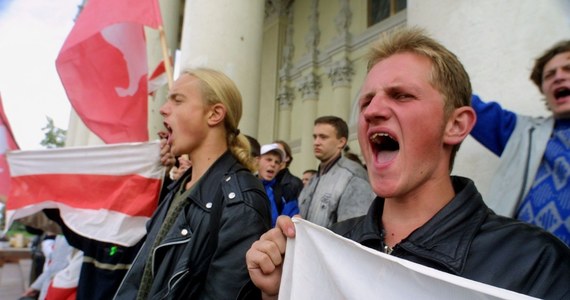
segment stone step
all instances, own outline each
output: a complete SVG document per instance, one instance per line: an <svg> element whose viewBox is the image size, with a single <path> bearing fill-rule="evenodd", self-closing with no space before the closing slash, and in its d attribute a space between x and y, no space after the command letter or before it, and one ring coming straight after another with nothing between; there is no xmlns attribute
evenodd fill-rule
<svg viewBox="0 0 570 300"><path fill-rule="evenodd" d="M0 291L1 299L11 300L12 299L16 300L20 298L25 290L29 285L29 278L31 263L31 259L22 259L17 262L10 262L4 263L2 267L0 267Z"/></svg>

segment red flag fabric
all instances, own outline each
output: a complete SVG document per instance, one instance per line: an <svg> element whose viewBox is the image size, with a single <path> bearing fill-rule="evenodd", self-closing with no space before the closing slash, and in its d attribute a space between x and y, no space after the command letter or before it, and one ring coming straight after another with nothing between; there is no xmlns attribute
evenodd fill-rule
<svg viewBox="0 0 570 300"><path fill-rule="evenodd" d="M166 71L165 62L166 61L162 60L153 71L148 80L148 91L149 95L154 95L154 92L160 88L168 82L168 77ZM170 66L174 65L173 64L172 57L170 57Z"/></svg>
<svg viewBox="0 0 570 300"><path fill-rule="evenodd" d="M56 273L49 285L45 298L45 300L76 300L77 288L79 280L81 268L83 261L83 252L78 251L73 254L67 267Z"/></svg>
<svg viewBox="0 0 570 300"><path fill-rule="evenodd" d="M89 0L83 10L66 40L56 60L56 68L71 104L86 126L106 143L140 142L148 141L147 115L148 105L147 77L148 72L144 26L158 28L162 23L157 0Z"/></svg>
<svg viewBox="0 0 570 300"><path fill-rule="evenodd" d="M10 174L6 158L7 151L19 149L13 134L7 118L3 108L1 96L0 97L0 202L6 202L6 198L9 192L10 184Z"/></svg>
<svg viewBox="0 0 570 300"><path fill-rule="evenodd" d="M143 143L133 143L23 151L13 151L7 154L11 173L11 187L6 206L6 230L13 220L33 214L47 208L58 208L61 216L68 228L85 237L96 240L126 246L134 246L146 233L145 224L156 208L164 168L160 162L160 150L159 141Z"/></svg>

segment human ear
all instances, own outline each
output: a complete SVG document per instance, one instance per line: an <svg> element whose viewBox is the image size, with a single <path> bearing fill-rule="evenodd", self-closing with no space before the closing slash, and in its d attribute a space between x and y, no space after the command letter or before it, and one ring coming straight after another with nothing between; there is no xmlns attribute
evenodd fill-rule
<svg viewBox="0 0 570 300"><path fill-rule="evenodd" d="M341 146L340 147L341 150L345 148L347 144L347 139L345 137L342 137L339 139L340 143Z"/></svg>
<svg viewBox="0 0 570 300"><path fill-rule="evenodd" d="M208 125L213 126L215 126L221 123L222 125L226 115L226 107L220 103L216 103L209 108L208 117Z"/></svg>
<svg viewBox="0 0 570 300"><path fill-rule="evenodd" d="M476 114L472 107L468 106L465 106L455 109L448 119L445 128L443 144L456 145L461 143L467 136L470 132L474 126L476 121Z"/></svg>

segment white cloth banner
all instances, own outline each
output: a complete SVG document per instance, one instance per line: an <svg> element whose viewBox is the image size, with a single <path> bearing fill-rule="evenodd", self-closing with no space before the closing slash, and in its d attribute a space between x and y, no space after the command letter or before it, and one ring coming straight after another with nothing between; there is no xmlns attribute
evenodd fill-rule
<svg viewBox="0 0 570 300"><path fill-rule="evenodd" d="M537 299L522 294L456 276L370 249L305 220L293 218L296 228L296 238L288 240L281 284L279 299L328 299L435 299L439 300L452 299Z"/></svg>

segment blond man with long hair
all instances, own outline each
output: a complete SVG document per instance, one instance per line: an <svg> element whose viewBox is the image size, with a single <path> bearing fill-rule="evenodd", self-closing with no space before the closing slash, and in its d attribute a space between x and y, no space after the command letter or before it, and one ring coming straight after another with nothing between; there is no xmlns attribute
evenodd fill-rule
<svg viewBox="0 0 570 300"><path fill-rule="evenodd" d="M233 299L248 278L244 257L251 243L260 237L270 226L269 202L260 181L252 175L254 164L250 154L249 143L244 135L239 132L238 126L242 113L242 100L236 85L224 74L215 70L202 68L184 71L171 88L167 101L160 109L168 135L168 144L174 156L187 154L192 162L191 169L172 186L148 224L148 233L145 242L116 294L115 299Z"/></svg>

